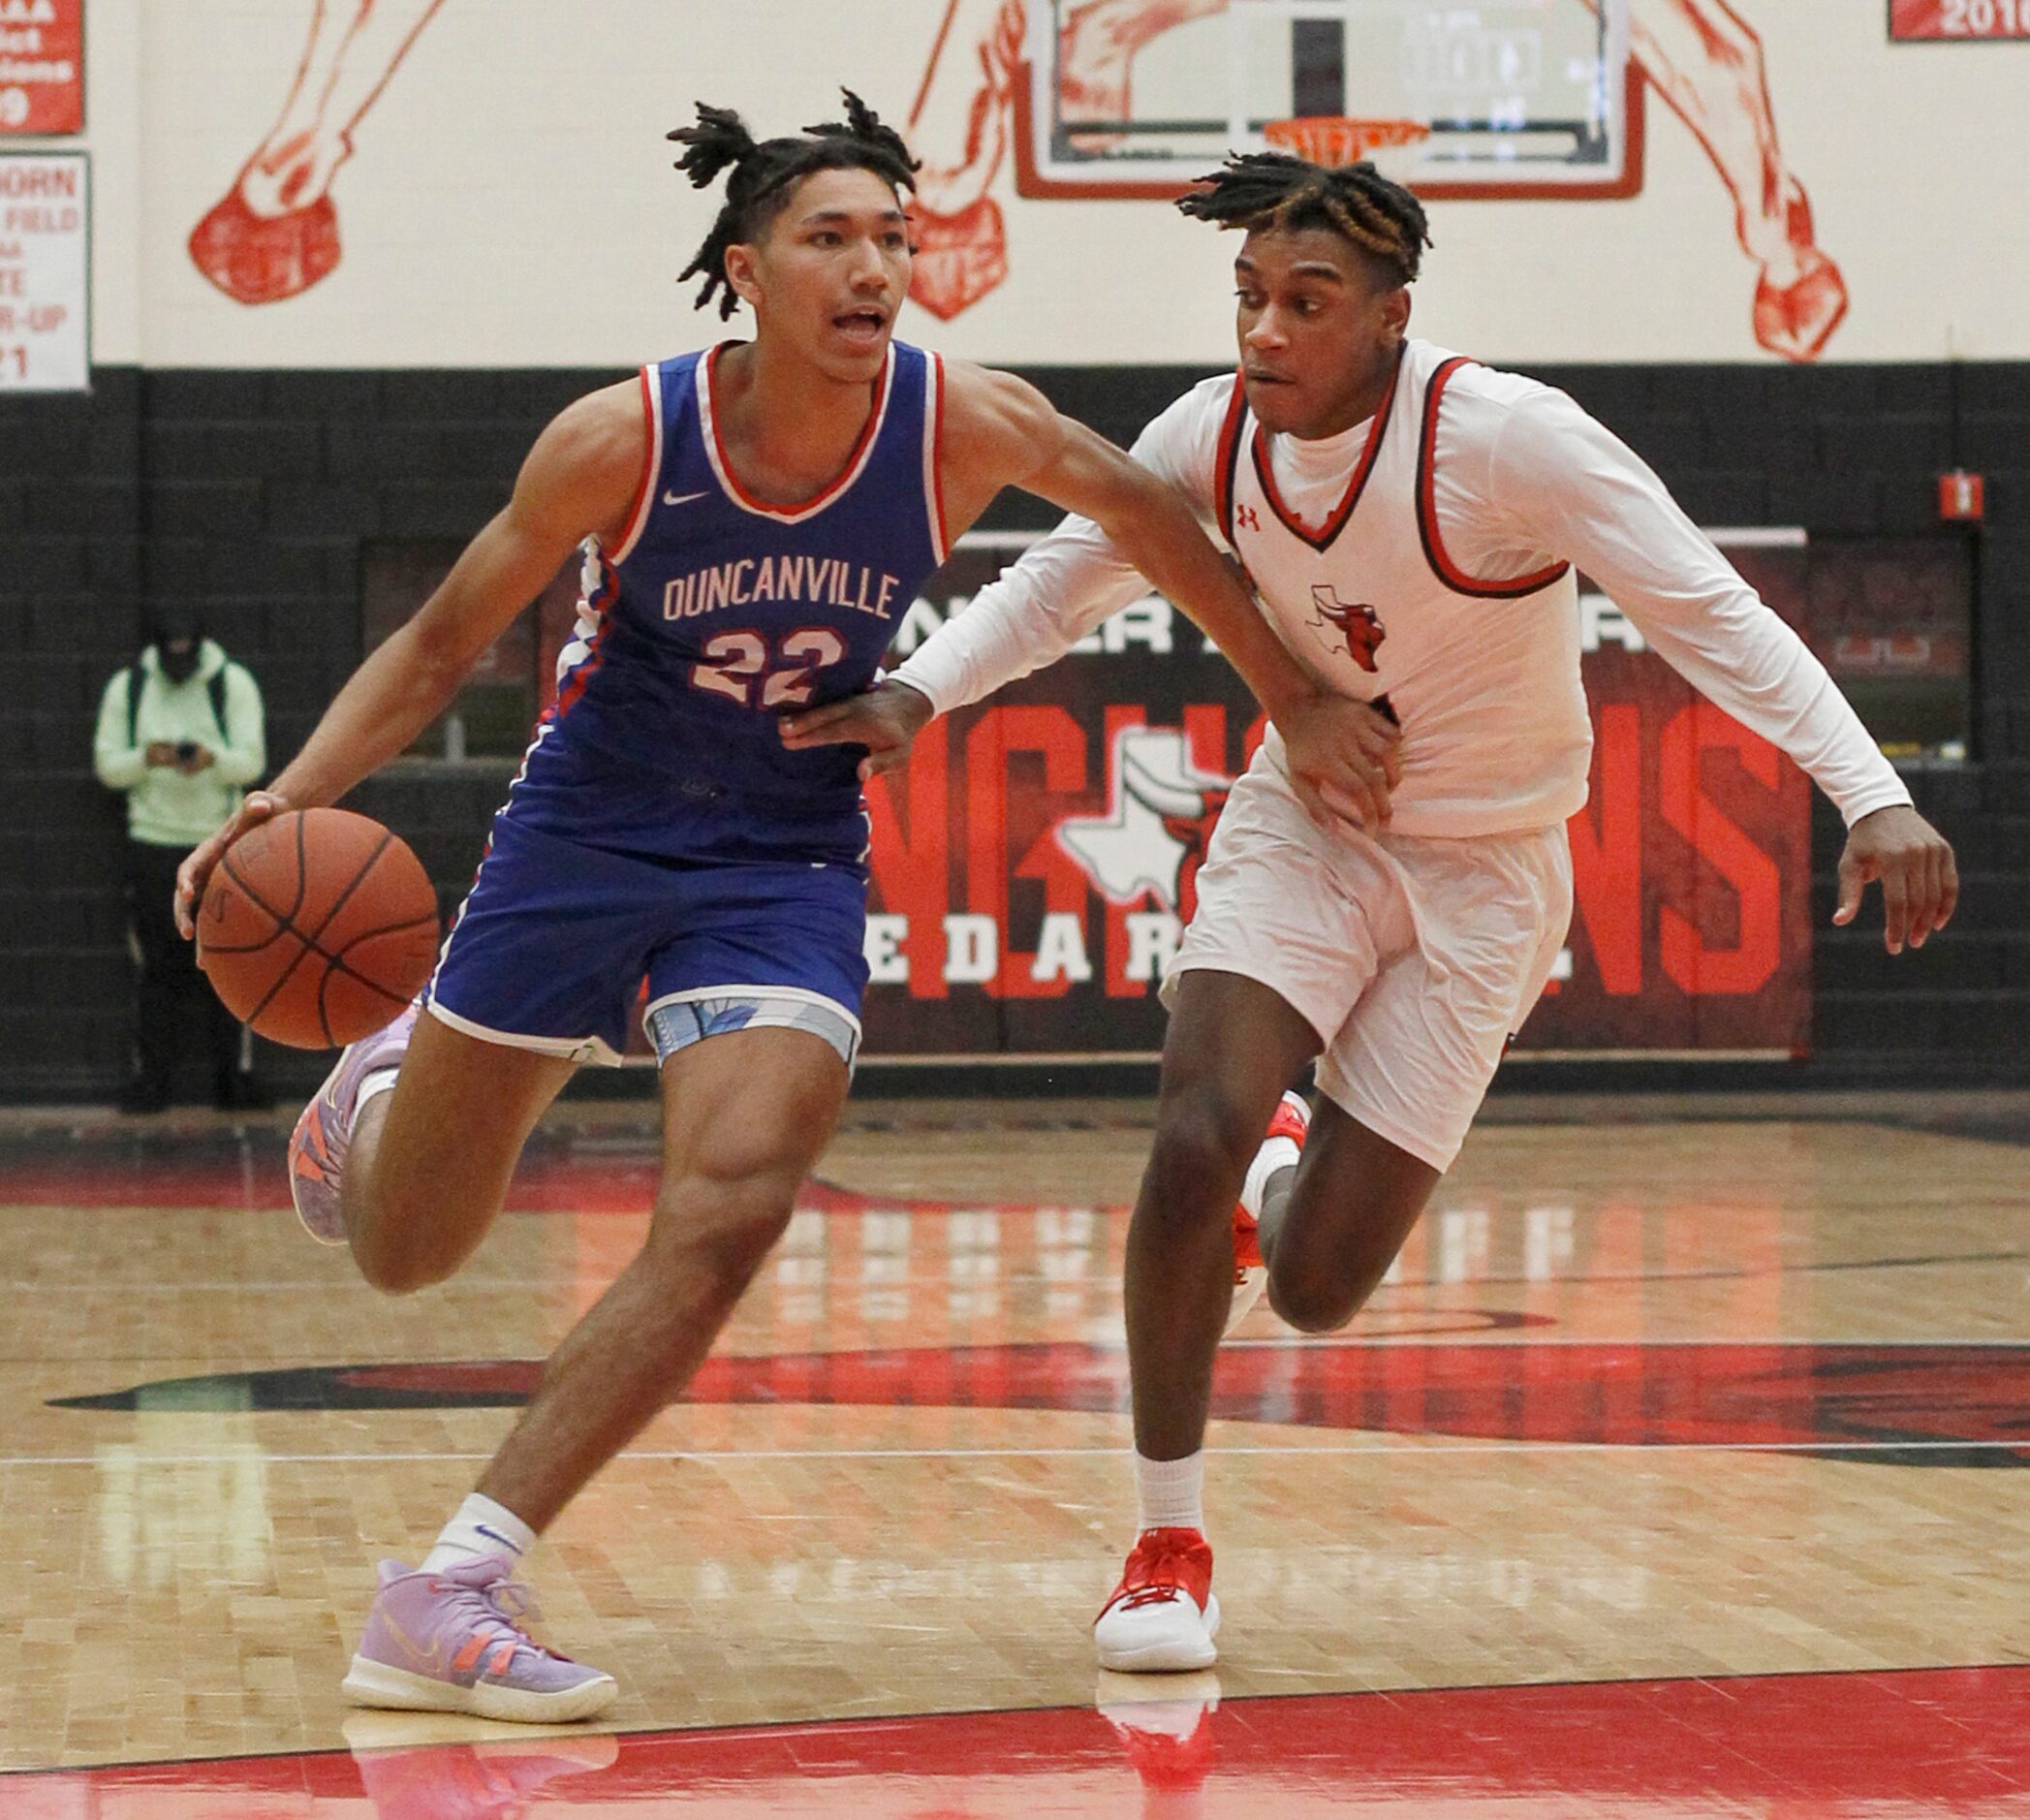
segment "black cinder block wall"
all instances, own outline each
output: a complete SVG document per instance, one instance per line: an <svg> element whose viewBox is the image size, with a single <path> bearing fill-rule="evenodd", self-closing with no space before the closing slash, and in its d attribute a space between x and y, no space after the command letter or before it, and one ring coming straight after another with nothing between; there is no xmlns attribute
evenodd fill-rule
<svg viewBox="0 0 2030 1820"><path fill-rule="evenodd" d="M14 685L0 699L0 1100L81 1100L109 1096L120 1072L127 988L117 877L121 806L91 776L89 738L103 682L138 649L148 607L167 600L202 602L214 634L258 675L267 697L271 764L285 763L359 655L359 547L374 537L465 538L497 509L534 434L569 398L620 375L590 371L272 372L106 369L89 394L0 393L0 634L16 662ZM1912 771L1918 802L1958 845L1967 892L1952 937L1892 964L1868 931L1827 928L1839 825L1823 803L1816 828L1817 1054L1799 1081L2009 1078L2030 1066L2030 365L1578 367L1535 369L1574 394L1650 460L1701 523L1798 524L1817 534L1934 530L1937 474L1957 465L1985 475L1989 517L1979 535L1975 749L1967 765ZM354 804L395 824L417 845L450 903L463 892L509 768L401 767L359 792ZM1123 443L1199 373L1167 368L1048 368L1029 374L1062 406ZM285 1086L317 1078L321 1061L276 1054L269 1063ZM1046 523L1049 513L1009 496L990 522Z"/></svg>

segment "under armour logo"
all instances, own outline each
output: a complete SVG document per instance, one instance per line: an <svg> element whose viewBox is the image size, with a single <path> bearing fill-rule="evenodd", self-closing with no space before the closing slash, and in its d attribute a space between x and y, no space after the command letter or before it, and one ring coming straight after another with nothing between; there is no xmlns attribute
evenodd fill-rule
<svg viewBox="0 0 2030 1820"><path fill-rule="evenodd" d="M1345 603L1338 601L1334 584L1312 585L1311 594L1318 615L1308 623L1321 634L1321 642L1328 651L1339 651L1351 657L1362 669L1373 674L1377 669L1374 652L1387 636L1374 608L1364 603Z"/></svg>
<svg viewBox="0 0 2030 1820"><path fill-rule="evenodd" d="M1254 508L1246 505L1236 507L1234 516L1237 528L1259 532L1261 527L1258 516Z"/></svg>

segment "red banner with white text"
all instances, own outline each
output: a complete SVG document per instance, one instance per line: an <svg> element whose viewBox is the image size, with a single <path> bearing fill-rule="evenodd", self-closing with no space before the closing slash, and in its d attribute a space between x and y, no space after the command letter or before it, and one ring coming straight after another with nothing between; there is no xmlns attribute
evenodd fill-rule
<svg viewBox="0 0 2030 1820"><path fill-rule="evenodd" d="M1196 874L1229 787L1259 744L1262 724L1244 686L1185 618L1154 595L1128 609L1059 663L925 729L904 777L873 788L866 1056L1109 1056L1153 1053L1163 1041L1157 985L1194 905ZM1577 908L1557 977L1519 1036L1519 1048L1548 1051L1802 1052L1809 1042L1810 783L1786 757L1695 695L1601 594L1588 589L1583 598L1584 672L1597 735L1590 804L1571 822ZM967 549L955 555L897 639L901 655L998 570L1008 550ZM1732 552L1753 576L1755 551Z"/></svg>
<svg viewBox="0 0 2030 1820"><path fill-rule="evenodd" d="M0 136L67 136L83 131L83 0L0 0Z"/></svg>

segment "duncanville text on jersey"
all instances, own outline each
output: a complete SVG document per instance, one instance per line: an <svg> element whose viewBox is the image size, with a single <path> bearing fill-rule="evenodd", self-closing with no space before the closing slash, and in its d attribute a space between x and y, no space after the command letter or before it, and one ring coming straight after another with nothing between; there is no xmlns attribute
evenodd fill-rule
<svg viewBox="0 0 2030 1820"><path fill-rule="evenodd" d="M896 576L841 559L797 555L743 558L700 569L669 581L665 585L662 610L665 620L677 620L762 601L801 602L866 613L887 621L899 585Z"/></svg>

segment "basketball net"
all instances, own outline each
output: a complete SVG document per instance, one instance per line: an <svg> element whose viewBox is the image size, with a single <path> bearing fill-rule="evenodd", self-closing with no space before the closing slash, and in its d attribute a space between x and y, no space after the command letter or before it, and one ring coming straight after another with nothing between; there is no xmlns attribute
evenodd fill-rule
<svg viewBox="0 0 2030 1820"><path fill-rule="evenodd" d="M1383 175L1401 182L1415 168L1422 142L1429 138L1429 126L1406 119L1379 120L1330 116L1312 116L1270 121L1264 127L1265 139L1272 145L1327 169L1346 166L1368 158Z"/></svg>

